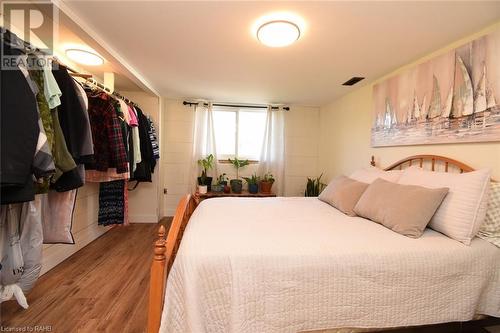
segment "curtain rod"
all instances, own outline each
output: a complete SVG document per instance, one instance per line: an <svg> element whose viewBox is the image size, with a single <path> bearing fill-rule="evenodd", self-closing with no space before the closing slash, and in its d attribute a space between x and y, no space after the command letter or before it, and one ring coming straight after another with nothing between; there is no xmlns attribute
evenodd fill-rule
<svg viewBox="0 0 500 333"><path fill-rule="evenodd" d="M267 109L267 106L259 106L245 105L231 104L213 103L212 106L233 107L246 108L263 109ZM195 105L196 106L200 104L200 102L195 102L183 101L183 105L191 106ZM273 110L277 110L280 108L277 106L272 106L271 109ZM290 110L290 107L283 107L283 110L288 111ZM208 103L203 103L204 106L208 106Z"/></svg>

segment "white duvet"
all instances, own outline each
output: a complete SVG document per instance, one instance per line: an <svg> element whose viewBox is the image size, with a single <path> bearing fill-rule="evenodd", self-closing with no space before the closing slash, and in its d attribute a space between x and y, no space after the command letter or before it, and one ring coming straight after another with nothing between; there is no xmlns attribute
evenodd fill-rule
<svg viewBox="0 0 500 333"><path fill-rule="evenodd" d="M398 234L376 223L360 218L349 217L315 198L222 198L203 201L195 211L189 223L168 279L160 332L295 332L319 329L350 327L395 327L471 320L476 313L500 317L500 249L487 242L477 238L468 246L428 229L420 239L412 239Z"/></svg>

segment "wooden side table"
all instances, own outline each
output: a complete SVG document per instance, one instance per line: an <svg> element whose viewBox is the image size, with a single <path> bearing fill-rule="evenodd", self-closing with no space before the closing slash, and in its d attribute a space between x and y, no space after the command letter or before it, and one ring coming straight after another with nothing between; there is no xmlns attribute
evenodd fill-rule
<svg viewBox="0 0 500 333"><path fill-rule="evenodd" d="M230 192L231 193L217 192L208 192L205 194L200 194L199 192L195 192L193 196L194 199L197 205L202 201L206 199L212 198L223 197L253 197L257 198L270 197L276 197L276 194L272 193L250 193L246 190L244 190L240 193L236 193Z"/></svg>

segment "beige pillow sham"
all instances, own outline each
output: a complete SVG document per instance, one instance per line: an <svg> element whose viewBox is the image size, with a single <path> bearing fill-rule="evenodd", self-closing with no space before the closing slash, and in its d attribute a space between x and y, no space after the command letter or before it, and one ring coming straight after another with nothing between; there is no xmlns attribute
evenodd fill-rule
<svg viewBox="0 0 500 333"><path fill-rule="evenodd" d="M354 212L358 215L379 223L396 232L409 237L416 238L421 236L425 228L438 208L448 192L448 188L431 189L414 185L403 185L390 182L380 179L376 179L365 191L354 208Z"/></svg>
<svg viewBox="0 0 500 333"><path fill-rule="evenodd" d="M319 200L326 202L349 216L357 216L353 210L359 199L368 186L368 184L356 181L345 176L339 176L332 180L319 196Z"/></svg>

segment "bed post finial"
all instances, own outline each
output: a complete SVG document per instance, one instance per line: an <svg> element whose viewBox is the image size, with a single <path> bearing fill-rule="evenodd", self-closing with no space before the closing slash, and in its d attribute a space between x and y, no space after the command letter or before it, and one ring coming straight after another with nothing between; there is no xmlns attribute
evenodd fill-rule
<svg viewBox="0 0 500 333"><path fill-rule="evenodd" d="M159 239L161 239L165 240L166 230L164 225L160 225L159 229L158 230L158 235Z"/></svg>
<svg viewBox="0 0 500 333"><path fill-rule="evenodd" d="M158 238L154 243L154 254L150 274L148 322L147 333L157 333L159 329L161 318L161 306L155 306L158 304L162 304L164 291L165 270L166 260L166 241L165 237L166 233L165 227L161 225L158 231Z"/></svg>
<svg viewBox="0 0 500 333"><path fill-rule="evenodd" d="M371 163L370 161L371 166L375 166L374 167L376 166L374 154L373 156L372 154L371 159Z"/></svg>
<svg viewBox="0 0 500 333"><path fill-rule="evenodd" d="M158 233L158 239L155 241L154 246L154 260L157 261L165 261L166 257L165 256L166 249L165 242L166 242L165 238L166 232L165 228L162 224L159 228Z"/></svg>

